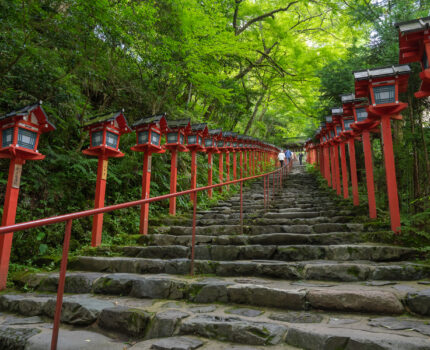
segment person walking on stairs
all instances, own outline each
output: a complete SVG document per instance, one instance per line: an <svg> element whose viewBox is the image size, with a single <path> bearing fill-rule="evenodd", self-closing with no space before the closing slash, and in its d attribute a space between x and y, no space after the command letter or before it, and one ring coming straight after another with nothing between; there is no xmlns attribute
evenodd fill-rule
<svg viewBox="0 0 430 350"><path fill-rule="evenodd" d="M287 166L290 162L292 157L292 153L288 148L285 152L285 156L287 160Z"/></svg>
<svg viewBox="0 0 430 350"><path fill-rule="evenodd" d="M302 165L303 157L303 153L299 153L299 157L298 155L299 159L300 165Z"/></svg>
<svg viewBox="0 0 430 350"><path fill-rule="evenodd" d="M282 150L281 150L279 154L278 155L278 159L280 162L280 167L283 167L284 166L285 154Z"/></svg>

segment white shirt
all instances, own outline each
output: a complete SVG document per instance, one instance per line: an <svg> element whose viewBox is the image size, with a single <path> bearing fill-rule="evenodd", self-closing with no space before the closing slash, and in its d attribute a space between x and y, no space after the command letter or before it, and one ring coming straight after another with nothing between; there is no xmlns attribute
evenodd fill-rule
<svg viewBox="0 0 430 350"><path fill-rule="evenodd" d="M278 160L283 161L285 160L285 156L284 152L281 151L278 155Z"/></svg>

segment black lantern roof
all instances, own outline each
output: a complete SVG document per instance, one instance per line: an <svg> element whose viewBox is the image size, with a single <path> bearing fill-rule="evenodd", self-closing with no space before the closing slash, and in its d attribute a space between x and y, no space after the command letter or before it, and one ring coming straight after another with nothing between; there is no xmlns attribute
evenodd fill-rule
<svg viewBox="0 0 430 350"><path fill-rule="evenodd" d="M167 121L168 128L170 129L185 128L189 128L190 126L190 119L181 119L179 120L171 120Z"/></svg>
<svg viewBox="0 0 430 350"><path fill-rule="evenodd" d="M336 107L331 109L332 115L342 115L343 113L343 108L341 107Z"/></svg>
<svg viewBox="0 0 430 350"><path fill-rule="evenodd" d="M163 114L146 117L139 120L132 124L132 127L135 128L139 126L144 126L152 124L159 123L163 130L166 127L167 123L166 117L167 113L163 113Z"/></svg>
<svg viewBox="0 0 430 350"><path fill-rule="evenodd" d="M88 128L95 125L104 123L109 122L115 121L118 123L119 129L123 132L130 132L131 130L124 115L124 110L120 110L120 111L108 113L91 117L88 121L84 122L84 128Z"/></svg>
<svg viewBox="0 0 430 350"><path fill-rule="evenodd" d="M201 123L197 124L192 124L191 127L191 131L194 132L201 132L203 137L206 137L209 133L206 123Z"/></svg>
<svg viewBox="0 0 430 350"><path fill-rule="evenodd" d="M394 76L402 74L408 74L411 72L411 68L407 65L395 65L388 67L384 67L372 69L362 70L353 72L355 80L369 80L373 78L377 78Z"/></svg>
<svg viewBox="0 0 430 350"><path fill-rule="evenodd" d="M365 98L357 98L356 99L355 94L344 94L339 96L341 96L342 105L343 104L354 103L367 102L367 99Z"/></svg>
<svg viewBox="0 0 430 350"><path fill-rule="evenodd" d="M244 140L245 139L245 135L239 134L237 136L238 141L239 140Z"/></svg>
<svg viewBox="0 0 430 350"><path fill-rule="evenodd" d="M395 24L395 27L398 28L401 34L405 34L409 33L418 32L425 30L428 30L430 27L430 17L423 17L425 18L421 18L408 21L400 22Z"/></svg>
<svg viewBox="0 0 430 350"><path fill-rule="evenodd" d="M28 105L18 110L10 112L4 115L0 116L0 121L15 117L16 116L20 117L20 116L24 117L28 115L33 112L36 117L39 124L43 126L42 131L51 131L56 129L54 125L49 121L47 116L41 105L42 105L42 101L38 101L38 102L34 104Z"/></svg>
<svg viewBox="0 0 430 350"><path fill-rule="evenodd" d="M223 137L235 137L239 134L234 132L228 131L226 131L222 133Z"/></svg>
<svg viewBox="0 0 430 350"><path fill-rule="evenodd" d="M209 135L212 136L222 136L222 129L220 128L218 129L213 129L209 130Z"/></svg>

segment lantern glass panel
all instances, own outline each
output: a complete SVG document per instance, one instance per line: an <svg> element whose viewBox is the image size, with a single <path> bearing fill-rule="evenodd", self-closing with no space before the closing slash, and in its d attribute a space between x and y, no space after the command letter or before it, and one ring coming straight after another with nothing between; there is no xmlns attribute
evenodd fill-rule
<svg viewBox="0 0 430 350"><path fill-rule="evenodd" d="M94 147L102 145L103 137L103 131L92 132L91 143L91 147Z"/></svg>
<svg viewBox="0 0 430 350"><path fill-rule="evenodd" d="M363 120L367 119L368 114L367 113L365 108L357 108L356 111L357 116L357 120L360 122L361 121L365 121Z"/></svg>
<svg viewBox="0 0 430 350"><path fill-rule="evenodd" d="M176 132L171 132L167 133L167 143L170 144L177 143L178 141L178 133Z"/></svg>
<svg viewBox="0 0 430 350"><path fill-rule="evenodd" d="M354 122L354 120L346 120L348 121L344 121L345 130L347 131L351 131L351 124L355 123Z"/></svg>
<svg viewBox="0 0 430 350"><path fill-rule="evenodd" d="M206 138L205 141L205 147L212 147L213 145L213 139L211 138Z"/></svg>
<svg viewBox="0 0 430 350"><path fill-rule="evenodd" d="M202 145L202 137L198 136L198 144L201 145Z"/></svg>
<svg viewBox="0 0 430 350"><path fill-rule="evenodd" d="M116 134L108 131L106 133L106 145L113 148L117 148L117 144L119 135Z"/></svg>
<svg viewBox="0 0 430 350"><path fill-rule="evenodd" d="M423 57L422 61L423 69L428 69L429 67L429 63L428 59L425 48L424 50Z"/></svg>
<svg viewBox="0 0 430 350"><path fill-rule="evenodd" d="M373 87L373 89L375 100L375 104L395 103L395 85L387 85L385 86L381 86Z"/></svg>
<svg viewBox="0 0 430 350"><path fill-rule="evenodd" d="M180 137L180 144L184 144L184 136L181 132Z"/></svg>
<svg viewBox="0 0 430 350"><path fill-rule="evenodd" d="M24 148L30 149L34 149L36 141L37 136L37 132L30 131L25 129L19 128L18 131L18 140L17 145Z"/></svg>
<svg viewBox="0 0 430 350"><path fill-rule="evenodd" d="M188 142L189 146L191 144L196 144L197 142L197 136L195 135L188 135Z"/></svg>
<svg viewBox="0 0 430 350"><path fill-rule="evenodd" d="M340 126L336 126L336 131L338 137L342 131L342 127Z"/></svg>
<svg viewBox="0 0 430 350"><path fill-rule="evenodd" d="M151 144L157 146L161 145L160 144L160 134L152 130L151 135Z"/></svg>
<svg viewBox="0 0 430 350"><path fill-rule="evenodd" d="M233 145L233 147L237 147L238 146L237 142L234 142Z"/></svg>
<svg viewBox="0 0 430 350"><path fill-rule="evenodd" d="M147 131L142 131L138 133L138 144L147 144L149 140L148 138L149 136L149 132Z"/></svg>
<svg viewBox="0 0 430 350"><path fill-rule="evenodd" d="M217 141L217 147L223 147L224 145L224 141L220 140L221 141Z"/></svg>
<svg viewBox="0 0 430 350"><path fill-rule="evenodd" d="M332 116L327 116L326 119L327 124L328 123L332 123Z"/></svg>
<svg viewBox="0 0 430 350"><path fill-rule="evenodd" d="M13 127L9 128L8 128L2 131L2 147L9 147L13 142Z"/></svg>

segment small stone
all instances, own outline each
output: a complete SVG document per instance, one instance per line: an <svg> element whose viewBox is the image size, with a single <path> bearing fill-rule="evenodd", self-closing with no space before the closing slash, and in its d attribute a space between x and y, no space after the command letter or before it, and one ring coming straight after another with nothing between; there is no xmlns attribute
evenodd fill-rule
<svg viewBox="0 0 430 350"><path fill-rule="evenodd" d="M99 316L98 321L99 326L102 328L127 334L133 336L142 336L145 334L146 328L151 318L150 314L142 310L134 309L130 309L126 307L121 306L117 307L103 309Z"/></svg>
<svg viewBox="0 0 430 350"><path fill-rule="evenodd" d="M41 332L38 328L20 328L4 327L0 327L0 348L6 350L23 350L26 346L28 339L32 337Z"/></svg>
<svg viewBox="0 0 430 350"><path fill-rule="evenodd" d="M189 308L190 311L194 313L208 313L212 312L216 310L216 306L212 305L208 306L204 306L194 307Z"/></svg>
<svg viewBox="0 0 430 350"><path fill-rule="evenodd" d="M298 282L292 282L291 285L294 285L306 287L329 287L336 286L333 284L327 284L311 283L300 281L296 281Z"/></svg>
<svg viewBox="0 0 430 350"><path fill-rule="evenodd" d="M430 315L430 289L426 289L421 291L408 293L407 297L406 298L406 303L408 307L409 307L411 311L421 315Z"/></svg>
<svg viewBox="0 0 430 350"><path fill-rule="evenodd" d="M417 283L419 284L426 285L430 285L430 281L418 281Z"/></svg>
<svg viewBox="0 0 430 350"><path fill-rule="evenodd" d="M393 330L412 330L416 331L425 335L430 335L430 326L424 322L414 320L402 319L398 319L391 317L384 317L382 318L370 319L369 325L375 327L384 327Z"/></svg>
<svg viewBox="0 0 430 350"><path fill-rule="evenodd" d="M270 319L280 321L292 323L318 323L322 321L323 317L320 315L304 312L289 312L287 313L274 313L269 316Z"/></svg>
<svg viewBox="0 0 430 350"><path fill-rule="evenodd" d="M200 347L205 343L199 340L186 337L172 337L158 340L152 344L151 349L160 350L191 350L196 349Z"/></svg>
<svg viewBox="0 0 430 350"><path fill-rule="evenodd" d="M258 310L254 309L242 308L234 308L236 309L231 309L224 311L227 313L234 314L242 316L251 317L256 317L261 315L262 313L263 315L263 311Z"/></svg>
<svg viewBox="0 0 430 350"><path fill-rule="evenodd" d="M169 337L173 336L178 325L181 320L189 316L189 314L178 310L166 310L155 315L152 323L147 335L146 334L146 339Z"/></svg>

